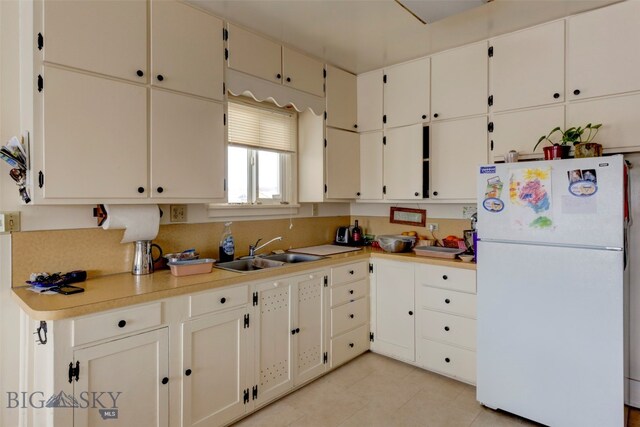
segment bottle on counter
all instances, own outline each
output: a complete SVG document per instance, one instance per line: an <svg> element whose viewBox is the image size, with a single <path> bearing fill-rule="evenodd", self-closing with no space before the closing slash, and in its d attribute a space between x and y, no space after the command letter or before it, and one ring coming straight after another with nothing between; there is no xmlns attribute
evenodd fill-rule
<svg viewBox="0 0 640 427"><path fill-rule="evenodd" d="M358 220L355 220L355 224L352 231L352 239L353 243L355 246L359 246L363 244L363 236L362 229L359 227Z"/></svg>
<svg viewBox="0 0 640 427"><path fill-rule="evenodd" d="M232 235L231 228L232 222L225 223L225 228L220 241L219 248L219 261L224 262L233 261L235 252L235 248L234 239Z"/></svg>

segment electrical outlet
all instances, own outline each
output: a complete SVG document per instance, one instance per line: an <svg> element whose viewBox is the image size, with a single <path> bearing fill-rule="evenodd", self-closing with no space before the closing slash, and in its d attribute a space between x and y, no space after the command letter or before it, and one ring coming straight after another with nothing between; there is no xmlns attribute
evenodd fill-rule
<svg viewBox="0 0 640 427"><path fill-rule="evenodd" d="M314 217L318 216L318 210L319 208L317 203L313 203L312 206L312 216Z"/></svg>
<svg viewBox="0 0 640 427"><path fill-rule="evenodd" d="M429 231L431 232L438 231L438 224L436 223L428 223L427 226Z"/></svg>
<svg viewBox="0 0 640 427"><path fill-rule="evenodd" d="M11 232L15 232L20 231L20 212L4 212L0 214L0 233Z"/></svg>
<svg viewBox="0 0 640 427"><path fill-rule="evenodd" d="M170 205L170 222L187 222L187 205L183 204L177 205Z"/></svg>
<svg viewBox="0 0 640 427"><path fill-rule="evenodd" d="M472 215L476 213L477 213L477 207L475 206L463 206L462 215L464 219L471 219Z"/></svg>

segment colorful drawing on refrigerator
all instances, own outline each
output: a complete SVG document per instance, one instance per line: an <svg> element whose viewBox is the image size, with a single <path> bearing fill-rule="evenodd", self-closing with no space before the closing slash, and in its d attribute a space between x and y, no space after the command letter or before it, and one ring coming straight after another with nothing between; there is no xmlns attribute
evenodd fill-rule
<svg viewBox="0 0 640 427"><path fill-rule="evenodd" d="M551 198L551 167L544 167L542 168L523 168L510 170L509 192L511 224L514 228L521 229L527 228L552 230L553 226Z"/></svg>

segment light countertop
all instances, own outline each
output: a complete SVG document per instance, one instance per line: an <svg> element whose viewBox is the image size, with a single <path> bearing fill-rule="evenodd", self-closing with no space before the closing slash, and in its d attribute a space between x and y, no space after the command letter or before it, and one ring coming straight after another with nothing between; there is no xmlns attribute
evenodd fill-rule
<svg viewBox="0 0 640 427"><path fill-rule="evenodd" d="M475 263L464 263L459 260L450 260L417 256L413 253L392 254L365 247L362 251L333 255L321 260L305 263L288 264L284 266L247 273L238 273L214 268L210 274L175 277L167 270L158 271L150 275L138 276L126 273L90 278L85 282L73 285L85 288L85 292L71 295L40 295L29 290L28 286L13 288L13 296L24 311L34 320L59 320L166 298L250 282L265 280L279 276L328 267L346 262L378 258L410 262L415 262L475 270Z"/></svg>

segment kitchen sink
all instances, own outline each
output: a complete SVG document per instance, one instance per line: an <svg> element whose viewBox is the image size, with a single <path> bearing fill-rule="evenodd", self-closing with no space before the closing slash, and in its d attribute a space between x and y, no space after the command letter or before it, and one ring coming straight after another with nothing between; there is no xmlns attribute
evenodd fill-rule
<svg viewBox="0 0 640 427"><path fill-rule="evenodd" d="M279 267L287 264L308 262L322 259L326 257L305 254L285 253L259 257L240 259L222 263L215 264L215 267L226 270L236 272L250 272Z"/></svg>

